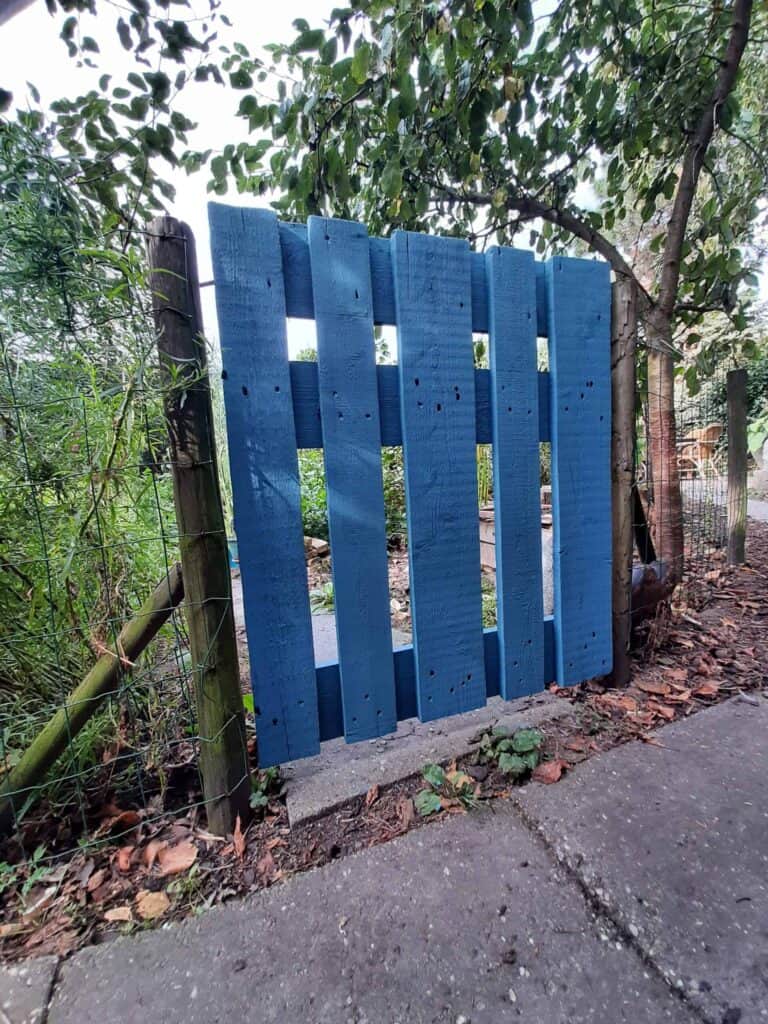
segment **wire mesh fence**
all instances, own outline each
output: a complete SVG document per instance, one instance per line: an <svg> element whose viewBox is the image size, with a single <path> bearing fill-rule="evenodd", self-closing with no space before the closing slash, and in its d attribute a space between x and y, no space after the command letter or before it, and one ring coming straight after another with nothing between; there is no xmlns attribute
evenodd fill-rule
<svg viewBox="0 0 768 1024"><path fill-rule="evenodd" d="M120 658L119 632L177 560L179 546L168 461L162 442L161 392L149 372L144 387L128 385L111 395L81 387L66 393L71 384L46 365L15 364L6 347L0 388L0 415L5 426L0 443L2 522L0 657L0 766L7 777L26 748L59 708L72 710L67 697L100 656ZM124 663L103 705L77 735L69 735L65 751L48 777L27 791L5 794L12 801L20 853L43 844L50 855L98 836L100 825L116 808L162 810L200 801L192 672L183 616L173 609L170 619L136 665Z"/></svg>
<svg viewBox="0 0 768 1024"><path fill-rule="evenodd" d="M637 397L635 484L633 515L635 546L632 597L632 619L636 627L645 620L655 620L659 608L663 615L672 592L670 575L675 582L684 581L683 593L725 562L728 539L728 445L727 368L721 367L692 394L683 375L676 376L674 392L674 420L665 422L652 417L653 395L649 393L646 374L641 374ZM663 548L672 528L667 485L673 476L679 483L683 547L681 565L671 565L664 559ZM668 458L658 458L660 452L667 453Z"/></svg>

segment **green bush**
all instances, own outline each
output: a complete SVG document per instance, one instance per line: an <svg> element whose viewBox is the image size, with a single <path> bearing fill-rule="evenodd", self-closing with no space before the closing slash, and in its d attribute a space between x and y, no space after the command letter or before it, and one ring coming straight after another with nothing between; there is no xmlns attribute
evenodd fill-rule
<svg viewBox="0 0 768 1024"><path fill-rule="evenodd" d="M303 529L305 535L328 540L329 536L327 510L327 497L323 453L319 448L299 451L299 467ZM387 536L391 539L404 537L406 529L406 518L402 452L401 448L383 448L382 453L382 466Z"/></svg>

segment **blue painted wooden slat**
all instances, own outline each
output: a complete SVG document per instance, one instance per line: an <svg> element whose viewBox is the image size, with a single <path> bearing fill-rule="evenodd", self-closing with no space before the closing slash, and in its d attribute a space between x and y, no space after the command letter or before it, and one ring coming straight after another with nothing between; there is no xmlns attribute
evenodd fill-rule
<svg viewBox="0 0 768 1024"><path fill-rule="evenodd" d="M506 248L494 248L486 255L489 307L489 350L492 404L496 580L500 658L500 694L508 700L540 690L543 681L544 667L543 612L537 362L535 313L536 298L533 254Z"/></svg>
<svg viewBox="0 0 768 1024"><path fill-rule="evenodd" d="M611 613L610 378L610 270L606 263L557 257L546 264L551 402L554 605L557 681L565 686L612 670Z"/></svg>
<svg viewBox="0 0 768 1024"><path fill-rule="evenodd" d="M288 316L306 319L314 318L313 298L309 269L309 256L306 225L280 223L287 308ZM388 239L370 238L371 275L373 284L373 315L375 324L392 325L396 323L395 295ZM470 253L472 329L478 332L488 332L487 290L485 260L483 253ZM546 290L543 264L536 262L537 318L538 334L542 337L546 336Z"/></svg>
<svg viewBox="0 0 768 1024"><path fill-rule="evenodd" d="M395 286L405 478L408 523L411 597L419 716L424 722L484 705L485 687L482 637L472 333L469 248L465 241L398 232L392 238L392 266Z"/></svg>
<svg viewBox="0 0 768 1024"><path fill-rule="evenodd" d="M337 636L346 740L353 742L390 733L396 728L395 686L391 638L385 515L381 461L381 441L367 233L363 226L350 222L311 217L308 230L318 348L318 373Z"/></svg>
<svg viewBox="0 0 768 1024"><path fill-rule="evenodd" d="M221 344L231 472L254 697L261 764L266 766L319 752L319 728L313 646L301 518L297 456L286 338L284 282L277 219L272 212L210 204L209 215Z"/></svg>
<svg viewBox="0 0 768 1024"><path fill-rule="evenodd" d="M338 738L344 734L339 667L337 662L318 665L316 671L317 679L318 701L320 708L320 737L322 741ZM417 716L415 661L412 645L395 649L394 656L398 722ZM486 695L489 699L500 695L499 670L499 657L497 629L483 630ZM545 662L544 677L546 682L554 681L554 634L552 617L548 616L543 621Z"/></svg>
<svg viewBox="0 0 768 1024"><path fill-rule="evenodd" d="M318 383L318 370L316 362L290 362L290 369L297 443L300 449L322 448ZM402 445L402 434L398 369L396 365L380 365L376 367L382 447ZM478 368L475 372L476 438L478 444L490 444L492 440L490 392L490 371ZM549 372L539 372L537 376L538 384L538 435L541 442L549 441Z"/></svg>

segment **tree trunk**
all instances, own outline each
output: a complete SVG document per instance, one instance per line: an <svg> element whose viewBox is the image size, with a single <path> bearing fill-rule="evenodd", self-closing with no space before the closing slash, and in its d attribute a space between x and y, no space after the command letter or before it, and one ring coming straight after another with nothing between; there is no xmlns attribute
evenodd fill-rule
<svg viewBox="0 0 768 1024"><path fill-rule="evenodd" d="M671 352L671 324L656 308L646 321L646 337L648 349L648 391L650 464L652 480L654 538L657 556L662 561L665 581L671 583L680 580L683 569L683 527L682 500L678 462L674 398L674 361Z"/></svg>

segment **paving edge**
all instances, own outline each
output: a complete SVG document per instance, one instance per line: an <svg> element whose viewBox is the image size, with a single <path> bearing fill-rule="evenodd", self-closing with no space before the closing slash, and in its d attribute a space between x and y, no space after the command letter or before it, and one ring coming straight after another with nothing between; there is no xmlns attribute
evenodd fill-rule
<svg viewBox="0 0 768 1024"><path fill-rule="evenodd" d="M286 765L286 804L291 828L323 817L354 799L362 796L374 785L387 787L419 774L424 764L431 761L442 762L468 754L474 749L476 736L489 728L502 726L512 730L543 725L573 715L572 705L547 692L509 702L494 697L483 709L443 721L436 731L434 723L423 724L413 719L400 724L397 734L364 744L349 745L337 740L318 756Z"/></svg>

